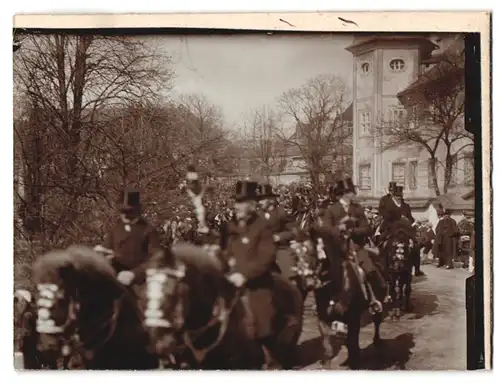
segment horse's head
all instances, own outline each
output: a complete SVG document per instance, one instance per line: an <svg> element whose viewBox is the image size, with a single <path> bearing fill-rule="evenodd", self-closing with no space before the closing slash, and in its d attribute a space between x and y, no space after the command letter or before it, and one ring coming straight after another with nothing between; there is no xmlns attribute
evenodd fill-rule
<svg viewBox="0 0 500 383"><path fill-rule="evenodd" d="M100 318L103 307L109 308L110 300L105 297L114 298L119 295L120 287L115 278L114 271L105 258L86 247L78 246L72 246L64 250L53 251L42 256L33 264L33 278L35 285L34 303L36 310L36 329L39 334L39 350L56 359L62 356L68 356L71 351L71 343L79 338L82 329L90 318Z"/></svg>
<svg viewBox="0 0 500 383"><path fill-rule="evenodd" d="M144 298L146 302L145 325L148 331L156 353L162 358L172 354L182 340L181 336L187 332L201 328L211 321L219 307L217 298L220 297L221 288L226 283L220 262L203 248L183 243L179 243L161 254L157 254L148 265Z"/></svg>

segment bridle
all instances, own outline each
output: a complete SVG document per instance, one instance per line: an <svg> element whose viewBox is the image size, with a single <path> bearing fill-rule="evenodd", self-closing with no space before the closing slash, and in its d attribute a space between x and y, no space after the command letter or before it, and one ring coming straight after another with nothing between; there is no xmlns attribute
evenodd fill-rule
<svg viewBox="0 0 500 383"><path fill-rule="evenodd" d="M178 326L176 329L170 321L166 319L164 313L161 309L161 303L164 298L163 293L164 285L169 278L174 278L177 283L181 282L185 276L185 267L182 263L175 268L166 267L160 268L151 268L146 271L147 294L148 306L146 313L145 326L169 329L174 328L176 332L181 333L184 344L190 349L197 362L200 363L205 359L206 355L220 344L226 334L229 324L231 315L242 294L242 289L238 290L228 305L225 298L219 295L216 299L212 311L212 315L209 321L204 325L199 328L192 330L186 328L183 320L176 318L175 321ZM199 338L217 325L220 325L216 339L209 345L201 349L197 348L194 344ZM183 315L184 313L182 309L178 307L182 305L179 301L174 309L176 313Z"/></svg>
<svg viewBox="0 0 500 383"><path fill-rule="evenodd" d="M123 301L126 295L126 291L114 300L109 316L101 323L93 333L98 333L109 326L109 330L102 341L90 348L89 346L92 342L82 340L78 319L81 309L81 304L78 299L70 295L68 299L68 308L65 322L62 325L56 326L51 314L51 310L56 304L57 295L62 296L60 287L55 284L43 284L41 283L37 285L39 296L37 303L38 313L36 327L38 333L52 335L62 335L62 341L61 353L67 363L74 350L81 351L85 359L90 360L97 350L101 348L112 338L115 333Z"/></svg>

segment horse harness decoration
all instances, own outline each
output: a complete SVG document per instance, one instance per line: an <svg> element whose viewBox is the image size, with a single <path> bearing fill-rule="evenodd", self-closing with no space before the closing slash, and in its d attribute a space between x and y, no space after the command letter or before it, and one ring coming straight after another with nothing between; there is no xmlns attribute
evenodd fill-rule
<svg viewBox="0 0 500 383"><path fill-rule="evenodd" d="M212 317L209 322L200 328L194 330L182 329L184 343L190 349L198 363L202 362L208 353L220 344L226 333L232 311L240 299L243 291L239 289L229 305L227 305L225 299L219 295L216 300L212 312ZM165 318L164 313L161 309L161 304L164 298L163 291L167 282L173 279L178 282L184 278L185 274L185 266L182 264L175 269L169 268L151 268L147 270L147 309L145 315L145 325L149 327L156 327L169 329L173 328L173 324ZM220 326L217 337L213 343L202 349L198 349L194 346L194 342L209 330L219 324ZM182 309L178 303L175 308L176 313L182 315ZM177 314L176 318L177 325L182 326L183 321Z"/></svg>
<svg viewBox="0 0 500 383"><path fill-rule="evenodd" d="M49 283L38 283L37 287L39 298L37 301L37 317L36 328L38 333L53 335L61 334L63 338L61 353L67 362L73 350L81 349L86 360L91 359L94 352L108 342L114 334L116 329L121 306L125 293L115 300L113 304L111 315L98 329L103 329L109 325L110 329L104 340L92 348L87 348L85 342L82 342L77 322L81 307L80 301L71 296L69 297L68 310L66 320L62 325L57 326L51 312L56 305L56 301L64 296L64 293L57 284Z"/></svg>

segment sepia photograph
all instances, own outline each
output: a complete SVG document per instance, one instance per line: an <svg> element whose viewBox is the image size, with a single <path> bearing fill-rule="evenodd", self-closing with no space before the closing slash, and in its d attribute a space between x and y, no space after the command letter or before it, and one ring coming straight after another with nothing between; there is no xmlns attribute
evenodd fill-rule
<svg viewBox="0 0 500 383"><path fill-rule="evenodd" d="M13 28L14 262L14 369L25 370L465 370L486 368L489 316L483 286L490 277L490 228L482 212L490 187L482 169L490 160L485 154L485 119L489 120L482 99L484 52L489 50L479 33L434 31L360 32L174 29L170 28L60 29L33 26ZM343 25L357 22L338 17Z"/></svg>

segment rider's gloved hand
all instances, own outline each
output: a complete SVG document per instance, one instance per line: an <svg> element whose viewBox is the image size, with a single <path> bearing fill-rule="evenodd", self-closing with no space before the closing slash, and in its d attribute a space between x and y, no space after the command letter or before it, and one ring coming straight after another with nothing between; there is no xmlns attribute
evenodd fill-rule
<svg viewBox="0 0 500 383"><path fill-rule="evenodd" d="M127 286L131 284L135 277L134 273L130 271L122 271L118 273L117 278L119 282Z"/></svg>
<svg viewBox="0 0 500 383"><path fill-rule="evenodd" d="M238 288L242 286L243 286L246 281L246 278L240 273L236 272L231 274L227 277L227 279Z"/></svg>

